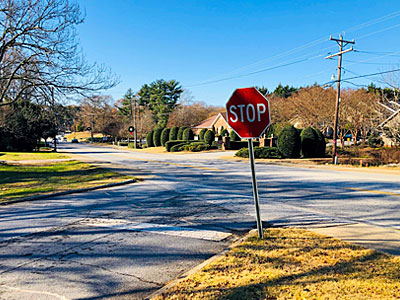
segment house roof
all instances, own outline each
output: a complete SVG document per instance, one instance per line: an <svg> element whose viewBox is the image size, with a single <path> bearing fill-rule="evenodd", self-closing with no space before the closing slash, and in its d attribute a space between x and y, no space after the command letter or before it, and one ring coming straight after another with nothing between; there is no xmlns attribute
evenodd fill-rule
<svg viewBox="0 0 400 300"><path fill-rule="evenodd" d="M205 120L199 124L193 127L196 128L209 128L211 129L212 127L217 121L219 117L222 117L225 121L226 123L226 119L224 115L225 114L220 113L218 114L213 116Z"/></svg>

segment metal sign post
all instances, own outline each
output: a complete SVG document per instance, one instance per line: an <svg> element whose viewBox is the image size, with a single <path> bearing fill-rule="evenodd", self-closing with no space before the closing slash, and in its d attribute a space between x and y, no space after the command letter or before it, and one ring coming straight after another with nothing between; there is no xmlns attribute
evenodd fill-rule
<svg viewBox="0 0 400 300"><path fill-rule="evenodd" d="M255 170L253 142L253 138L259 138L270 124L270 115L269 102L256 88L253 87L249 88L244 88L236 89L226 104L226 118L229 125L236 134L241 138L248 139L248 146L252 179L253 193L255 206L258 235L260 239L264 239L262 224L258 191Z"/></svg>
<svg viewBox="0 0 400 300"><path fill-rule="evenodd" d="M257 183L256 179L255 166L254 158L253 139L249 137L248 142L248 147L249 153L250 163L252 178L253 193L255 206L258 235L259 239L264 239L263 229L260 211L260 207L259 200Z"/></svg>

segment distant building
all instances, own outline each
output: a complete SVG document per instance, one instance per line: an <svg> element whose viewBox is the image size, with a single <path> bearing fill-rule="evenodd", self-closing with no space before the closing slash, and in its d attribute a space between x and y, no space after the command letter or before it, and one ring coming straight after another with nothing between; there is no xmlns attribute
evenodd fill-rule
<svg viewBox="0 0 400 300"><path fill-rule="evenodd" d="M231 130L226 120L225 113L220 113L218 114L213 116L205 120L199 124L193 127L192 129L195 134L198 135L203 128L210 130L214 127L217 133L220 133L223 129L227 129L230 133Z"/></svg>

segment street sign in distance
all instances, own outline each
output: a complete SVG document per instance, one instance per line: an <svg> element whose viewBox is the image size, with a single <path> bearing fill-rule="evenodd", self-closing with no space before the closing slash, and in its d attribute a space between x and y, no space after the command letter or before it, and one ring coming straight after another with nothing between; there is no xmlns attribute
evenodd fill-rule
<svg viewBox="0 0 400 300"><path fill-rule="evenodd" d="M231 128L242 138L259 138L268 127L270 124L270 115L269 102L256 88L253 87L249 88L244 88L236 89L226 104L226 111L227 121Z"/></svg>

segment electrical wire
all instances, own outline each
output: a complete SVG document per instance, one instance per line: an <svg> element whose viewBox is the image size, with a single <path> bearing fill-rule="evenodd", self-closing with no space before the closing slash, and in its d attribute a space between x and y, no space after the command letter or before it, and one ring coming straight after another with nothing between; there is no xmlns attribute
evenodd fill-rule
<svg viewBox="0 0 400 300"><path fill-rule="evenodd" d="M394 63L371 63L363 61L355 61L346 59L346 62L350 62L353 64L351 65L356 64L360 64L375 65L394 65Z"/></svg>
<svg viewBox="0 0 400 300"><path fill-rule="evenodd" d="M373 78L372 81L374 82L378 82L385 85L388 85L393 88L397 88L395 86L383 80L381 80ZM348 69L344 69L344 70L357 76L361 76L361 74L355 72ZM352 83L346 80L342 80L347 82L350 83ZM365 77L369 78L372 76L367 76Z"/></svg>
<svg viewBox="0 0 400 300"><path fill-rule="evenodd" d="M302 59L288 63L279 65L264 69L244 74L229 77L216 80L208 81L196 84L186 86L186 88L209 84L224 81L230 80L232 79L244 77L264 72L280 68L299 63L323 56L324 55L318 55L313 57Z"/></svg>
<svg viewBox="0 0 400 300"><path fill-rule="evenodd" d="M392 56L400 56L400 52L391 52L375 51L366 51L355 49L354 50L355 52L365 54L371 54L376 55L374 54L380 55L384 55L386 54Z"/></svg>
<svg viewBox="0 0 400 300"><path fill-rule="evenodd" d="M386 71L374 73L362 75L357 76L343 79L340 80L342 81L347 81L355 79L363 78L368 77L380 75L400 71L400 67L399 69L397 69ZM322 85L324 86L324 85L337 82L339 80L331 80L333 81L329 81Z"/></svg>
<svg viewBox="0 0 400 300"><path fill-rule="evenodd" d="M289 63L274 67L252 72L245 74L212 80L215 78L226 76L263 64L269 61L273 61L284 57L297 52L319 44L329 39L325 38L321 38L289 50L260 61L253 63L223 74L213 77L208 80L199 83L186 86L187 87L194 87L233 79L247 76L286 66L301 62L309 59L307 59ZM344 31L348 33L353 32L378 23L400 16L400 10L399 10L392 13L352 27ZM356 39L360 39L384 31L400 26L399 24L393 26L376 31L362 36ZM317 52L332 48L332 46L326 48L315 51L314 53Z"/></svg>
<svg viewBox="0 0 400 300"><path fill-rule="evenodd" d="M398 10L387 15L380 17L377 18L370 21L368 21L359 25L357 25L347 30L347 32L351 32L356 31L369 26L394 18L400 15L400 10Z"/></svg>

